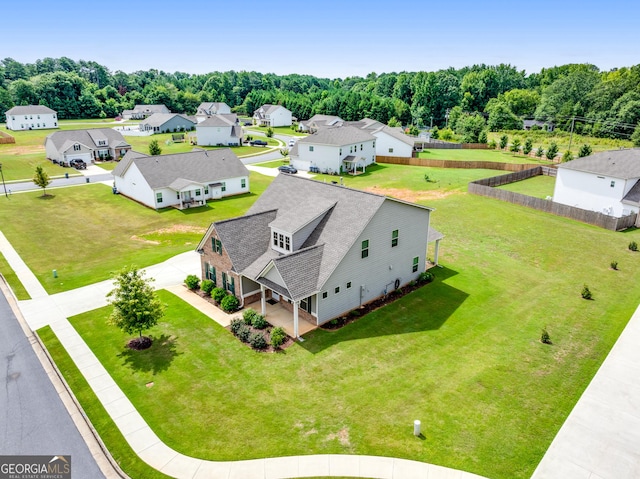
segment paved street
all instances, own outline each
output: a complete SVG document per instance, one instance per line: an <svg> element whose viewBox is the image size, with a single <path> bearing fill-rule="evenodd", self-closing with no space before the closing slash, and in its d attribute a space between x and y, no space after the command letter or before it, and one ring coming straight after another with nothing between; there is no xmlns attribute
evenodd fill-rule
<svg viewBox="0 0 640 479"><path fill-rule="evenodd" d="M4 295L0 293L0 356L2 360L2 372L4 386L0 391L0 455L72 455L72 473L74 478L100 478L104 477L58 394L48 377L19 324Z"/></svg>

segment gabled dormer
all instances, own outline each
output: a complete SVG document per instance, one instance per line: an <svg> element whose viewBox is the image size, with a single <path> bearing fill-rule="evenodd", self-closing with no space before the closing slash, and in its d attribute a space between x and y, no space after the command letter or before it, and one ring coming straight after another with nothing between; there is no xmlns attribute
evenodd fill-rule
<svg viewBox="0 0 640 479"><path fill-rule="evenodd" d="M288 254L299 250L331 209L335 205L335 201L327 199L322 199L314 201L303 200L292 206L290 210L286 211L279 211L276 219L269 224L271 235L270 240L272 249L283 254Z"/></svg>

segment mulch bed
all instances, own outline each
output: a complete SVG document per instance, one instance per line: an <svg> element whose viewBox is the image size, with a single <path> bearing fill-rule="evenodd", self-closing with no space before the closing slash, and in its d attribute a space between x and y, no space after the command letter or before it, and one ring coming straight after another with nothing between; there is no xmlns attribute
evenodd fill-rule
<svg viewBox="0 0 640 479"><path fill-rule="evenodd" d="M127 346L129 349L138 350L144 350L150 348L152 344L151 338L146 336L134 338L128 341Z"/></svg>

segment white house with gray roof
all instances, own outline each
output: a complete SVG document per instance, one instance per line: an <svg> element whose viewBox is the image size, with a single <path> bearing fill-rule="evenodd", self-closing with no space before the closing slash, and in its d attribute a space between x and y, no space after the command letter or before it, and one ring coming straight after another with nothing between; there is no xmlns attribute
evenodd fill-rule
<svg viewBox="0 0 640 479"><path fill-rule="evenodd" d="M195 119L191 119L184 115L175 113L155 113L140 122L139 126L139 130L142 131L152 132L153 134L160 133L164 133L190 131L195 127L196 123Z"/></svg>
<svg viewBox="0 0 640 479"><path fill-rule="evenodd" d="M58 128L58 120L56 111L43 105L27 105L25 106L16 106L5 112L7 129L16 131L21 130L48 129Z"/></svg>
<svg viewBox="0 0 640 479"><path fill-rule="evenodd" d="M241 146L243 141L243 130L239 122L236 114L217 114L211 116L200 122L196 126L197 144L203 146Z"/></svg>
<svg viewBox="0 0 640 479"><path fill-rule="evenodd" d="M198 246L201 259L203 279L210 279L236 296L244 307L257 302L259 309L266 313L266 301L278 302L291 312L296 337L300 319L321 325L414 280L425 270L431 208L379 195L290 175L279 175L243 217L212 223Z"/></svg>
<svg viewBox="0 0 640 479"><path fill-rule="evenodd" d="M292 112L284 107L280 105L264 104L254 112L253 118L256 125L261 126L279 127L280 126L292 126Z"/></svg>
<svg viewBox="0 0 640 479"><path fill-rule="evenodd" d="M210 117L214 115L221 114L231 114L231 109L226 103L222 102L203 102L198 106L196 114L197 121L201 122Z"/></svg>
<svg viewBox="0 0 640 479"><path fill-rule="evenodd" d="M183 209L205 205L207 200L221 198L250 192L249 179L249 171L229 148L218 150L195 150L191 152L166 155L150 156L133 151L127 154L113 171L114 185L118 192L151 208L158 209L171 206Z"/></svg>
<svg viewBox="0 0 640 479"><path fill-rule="evenodd" d="M368 132L352 126L342 126L331 128L323 128L308 136L297 141L290 151L291 164L298 169L306 171L318 171L324 173L341 173L358 170L365 170L367 166L375 162L376 150L376 137Z"/></svg>
<svg viewBox="0 0 640 479"><path fill-rule="evenodd" d="M414 147L414 139L403 133L402 128L398 127L390 127L378 121L369 118L365 118L356 122L348 122L349 125L357 127L370 133L377 138L376 143L376 155L383 156L412 158Z"/></svg>
<svg viewBox="0 0 640 479"><path fill-rule="evenodd" d="M119 159L132 149L119 132L110 128L98 128L83 130L64 130L51 133L46 137L44 146L47 158L67 167L72 159L81 159L88 165L97 160Z"/></svg>
<svg viewBox="0 0 640 479"><path fill-rule="evenodd" d="M616 217L620 217L639 212L640 208L640 149L625 149L601 152L558 165L553 201L559 203L605 214Z"/></svg>
<svg viewBox="0 0 640 479"><path fill-rule="evenodd" d="M156 113L163 113L167 114L172 112L164 105L158 104L156 105L135 105L132 110L125 110L121 113L124 120L139 120L144 119Z"/></svg>

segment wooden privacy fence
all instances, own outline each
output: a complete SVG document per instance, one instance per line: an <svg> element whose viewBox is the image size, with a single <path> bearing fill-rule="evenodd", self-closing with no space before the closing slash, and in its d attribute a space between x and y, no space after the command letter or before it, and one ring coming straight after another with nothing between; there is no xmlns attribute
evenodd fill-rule
<svg viewBox="0 0 640 479"><path fill-rule="evenodd" d="M547 200L496 188L500 186L540 175L556 176L556 169L547 167L538 166L527 170L479 180L469 183L468 191L473 194L493 198L561 216L614 231L622 230L635 225L637 214L633 214L619 218L554 202L551 200Z"/></svg>
<svg viewBox="0 0 640 479"><path fill-rule="evenodd" d="M0 144L11 144L15 143L15 138L12 136L4 132L0 131Z"/></svg>
<svg viewBox="0 0 640 479"><path fill-rule="evenodd" d="M468 161L442 160L419 158L413 158L399 157L376 155L376 163L383 163L394 164L429 167L448 168L473 169L490 169L506 171L521 171L539 167L539 165L531 164L517 164L496 162L484 161Z"/></svg>
<svg viewBox="0 0 640 479"><path fill-rule="evenodd" d="M454 143L441 141L437 140L426 141L417 140L421 150L432 149L488 149L488 145L485 143Z"/></svg>

